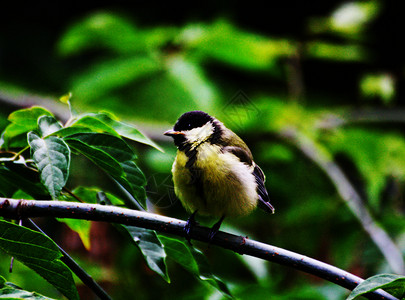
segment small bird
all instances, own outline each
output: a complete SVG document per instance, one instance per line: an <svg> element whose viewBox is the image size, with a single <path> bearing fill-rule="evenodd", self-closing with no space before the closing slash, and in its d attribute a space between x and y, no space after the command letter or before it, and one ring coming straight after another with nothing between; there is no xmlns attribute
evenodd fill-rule
<svg viewBox="0 0 405 300"><path fill-rule="evenodd" d="M210 239L214 237L220 226L225 216L235 217L245 215L253 211L257 205L269 213L274 213L274 208L270 203L269 196L264 184L265 180L265 175L258 165L254 161L250 150L243 140L217 119L202 111L191 111L183 114L177 121L172 130L167 130L164 134L173 138L178 150L172 169L175 194L180 200L184 208L192 214L188 220L185 229L188 238L192 227L196 224L195 217L196 213L209 216L220 217L219 221L211 228Z"/></svg>

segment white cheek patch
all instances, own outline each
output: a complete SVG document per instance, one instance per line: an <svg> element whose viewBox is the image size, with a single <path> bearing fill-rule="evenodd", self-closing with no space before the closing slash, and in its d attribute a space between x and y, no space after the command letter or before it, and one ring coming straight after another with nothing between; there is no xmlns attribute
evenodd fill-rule
<svg viewBox="0 0 405 300"><path fill-rule="evenodd" d="M208 123L201 127L191 129L191 130L185 132L185 135L188 141L192 143L197 143L202 142L208 139L213 133L213 127L211 122L208 122Z"/></svg>

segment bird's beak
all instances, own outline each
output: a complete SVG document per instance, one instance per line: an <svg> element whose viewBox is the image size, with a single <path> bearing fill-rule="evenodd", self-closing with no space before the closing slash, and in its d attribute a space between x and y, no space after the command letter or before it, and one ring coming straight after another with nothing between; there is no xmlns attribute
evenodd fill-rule
<svg viewBox="0 0 405 300"><path fill-rule="evenodd" d="M184 132L171 130L167 130L169 131L164 132L164 135L169 136L184 135Z"/></svg>

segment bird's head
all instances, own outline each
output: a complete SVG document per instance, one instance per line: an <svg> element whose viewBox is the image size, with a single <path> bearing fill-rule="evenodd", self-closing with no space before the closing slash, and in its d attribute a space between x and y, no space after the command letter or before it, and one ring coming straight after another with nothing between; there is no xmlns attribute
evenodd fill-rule
<svg viewBox="0 0 405 300"><path fill-rule="evenodd" d="M164 135L171 136L174 140L175 145L181 150L184 147L188 146L192 148L198 147L200 144L208 141L212 143L216 142L216 140L220 138L221 130L221 126L220 122L213 117L204 112L200 111L189 111L191 112L184 113L177 121L173 128L173 130L169 130L164 133Z"/></svg>

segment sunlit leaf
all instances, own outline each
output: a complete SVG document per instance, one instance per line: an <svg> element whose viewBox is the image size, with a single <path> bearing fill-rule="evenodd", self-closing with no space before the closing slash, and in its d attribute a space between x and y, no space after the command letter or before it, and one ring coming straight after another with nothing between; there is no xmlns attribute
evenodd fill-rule
<svg viewBox="0 0 405 300"><path fill-rule="evenodd" d="M108 125L116 131L121 136L131 140L151 146L155 148L160 151L163 150L155 143L142 133L134 126L130 124L120 121L116 120L113 115L106 112L103 113L89 114L93 117L99 120Z"/></svg>
<svg viewBox="0 0 405 300"><path fill-rule="evenodd" d="M63 127L62 126L56 119L51 116L43 115L45 116L41 116L38 120L38 129L41 136L41 137L45 137L61 129Z"/></svg>
<svg viewBox="0 0 405 300"><path fill-rule="evenodd" d="M0 249L9 255L14 257L28 267L35 271L50 283L64 295L69 299L79 299L71 271L60 259L62 255L55 243L50 239L44 235L35 231L4 221L0 220Z"/></svg>
<svg viewBox="0 0 405 300"><path fill-rule="evenodd" d="M341 61L349 61L359 62L366 61L369 57L366 49L359 45L355 44L350 44L346 45L338 44L327 43L322 41L314 41L306 44L306 48L307 54L311 57L322 59Z"/></svg>
<svg viewBox="0 0 405 300"><path fill-rule="evenodd" d="M360 84L361 91L364 96L369 97L378 97L382 99L385 104L390 103L392 99L395 95L395 80L391 75L387 74L378 74L374 75L367 75L362 78Z"/></svg>
<svg viewBox="0 0 405 300"><path fill-rule="evenodd" d="M379 1L365 1L363 2L348 2L344 3L339 7L335 10L330 18L330 25L332 30L342 33L350 35L354 35L359 33L365 29L365 25L376 17L379 9Z"/></svg>
<svg viewBox="0 0 405 300"><path fill-rule="evenodd" d="M60 192L67 182L70 164L70 149L62 139L57 137L51 136L44 139L39 137L38 135L33 132L28 132L28 142L31 148L31 156L37 166L40 173L41 181L48 190L53 200L57 198Z"/></svg>
<svg viewBox="0 0 405 300"><path fill-rule="evenodd" d="M11 123L6 128L3 134L4 145L7 147L23 147L27 145L26 134L28 132L36 129L38 125L38 118L43 115L52 116L52 114L47 110L41 107L33 107L19 110L15 111L9 115L8 119Z"/></svg>

